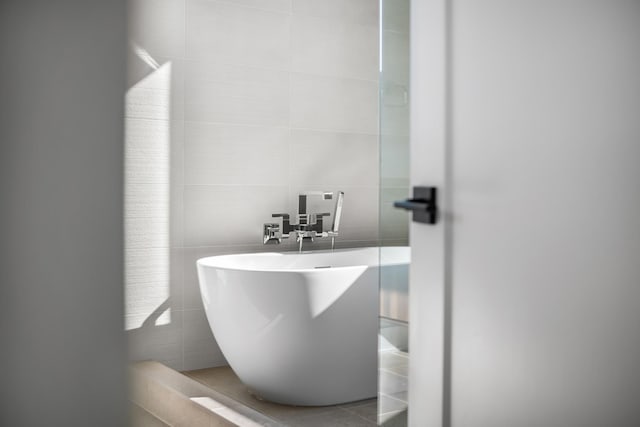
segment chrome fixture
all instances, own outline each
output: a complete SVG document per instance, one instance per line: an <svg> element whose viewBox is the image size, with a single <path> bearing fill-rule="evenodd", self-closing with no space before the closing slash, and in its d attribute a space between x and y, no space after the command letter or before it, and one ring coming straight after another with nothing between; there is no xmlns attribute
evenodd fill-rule
<svg viewBox="0 0 640 427"><path fill-rule="evenodd" d="M332 192L306 192L299 195L298 202L298 212L295 218L295 223L291 223L290 215L286 213L280 213L272 214L272 218L282 218L282 224L278 223L265 223L263 229L263 244L273 243L277 244L281 243L283 239L289 238L291 234L294 234L301 253L304 240L313 242L313 238L331 237L331 248L334 249L335 243L335 238L338 234L344 196L344 192L340 191L337 194L333 216L333 222L329 231L324 231L323 222L323 218L332 215L328 212L316 213L307 213L307 198L311 196L319 196L324 200L332 200L334 195Z"/></svg>

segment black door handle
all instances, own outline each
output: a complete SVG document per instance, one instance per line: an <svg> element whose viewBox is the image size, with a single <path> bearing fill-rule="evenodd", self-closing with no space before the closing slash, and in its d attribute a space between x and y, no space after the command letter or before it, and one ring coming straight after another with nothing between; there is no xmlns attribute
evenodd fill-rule
<svg viewBox="0 0 640 427"><path fill-rule="evenodd" d="M437 191L435 187L414 187L413 192L413 198L394 202L394 207L409 210L413 212L413 221L428 224L436 224L438 219L437 196Z"/></svg>

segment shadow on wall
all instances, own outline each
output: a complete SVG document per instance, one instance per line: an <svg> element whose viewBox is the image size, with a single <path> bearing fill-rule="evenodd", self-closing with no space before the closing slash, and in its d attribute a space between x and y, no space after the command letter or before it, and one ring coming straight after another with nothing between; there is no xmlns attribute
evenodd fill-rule
<svg viewBox="0 0 640 427"><path fill-rule="evenodd" d="M168 298L150 314L142 323L140 327L126 331L129 348L130 359L135 360L142 360L150 358L150 349L159 345L172 345L170 337L174 335L173 330L175 327L171 322L163 324L159 320L165 312L170 313L170 302Z"/></svg>
<svg viewBox="0 0 640 427"><path fill-rule="evenodd" d="M155 360L175 369L184 370L183 347L183 323L179 312L173 311L169 298L163 302L156 308L140 323L134 327L127 325L126 333L130 360L134 361L141 360ZM138 316L126 316L129 318Z"/></svg>

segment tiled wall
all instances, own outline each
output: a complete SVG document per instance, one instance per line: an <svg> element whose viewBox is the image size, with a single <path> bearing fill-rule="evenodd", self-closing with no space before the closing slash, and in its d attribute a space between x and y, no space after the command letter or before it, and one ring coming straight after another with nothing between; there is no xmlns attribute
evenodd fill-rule
<svg viewBox="0 0 640 427"><path fill-rule="evenodd" d="M393 201L409 197L409 62L410 32L409 19L410 0L382 0L382 56L381 60L382 70L380 84L382 96L380 110L380 140L381 162L380 167L381 181L381 208L380 212L381 238L386 241L390 239L405 245L408 238L408 225L409 215L393 207Z"/></svg>
<svg viewBox="0 0 640 427"><path fill-rule="evenodd" d="M345 191L345 200L339 245L345 247L379 244L378 42L378 0L132 0L130 18L130 88L127 98L127 205L125 214L127 227L126 320L132 359L156 359L178 369L193 369L226 363L209 330L200 299L195 268L195 259L212 254L274 250L261 244L263 222L271 222L271 212L296 212L298 192L309 190ZM332 211L331 201L317 202L312 208ZM276 249L291 249L292 241ZM396 235L384 237L391 243Z"/></svg>

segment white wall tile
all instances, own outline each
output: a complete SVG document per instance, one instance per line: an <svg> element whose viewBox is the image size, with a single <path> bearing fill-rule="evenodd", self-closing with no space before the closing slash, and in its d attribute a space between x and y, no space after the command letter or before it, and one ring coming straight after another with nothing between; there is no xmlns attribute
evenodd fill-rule
<svg viewBox="0 0 640 427"><path fill-rule="evenodd" d="M184 254L183 260L184 264L183 268L184 274L184 309L197 309L204 310L198 279L196 261L201 258L217 255L224 253L238 253L229 247L218 247L210 248L197 247L193 248L186 248Z"/></svg>
<svg viewBox="0 0 640 427"><path fill-rule="evenodd" d="M184 243L183 236L183 205L184 183L184 122L180 121L173 121L172 124L170 154L171 152L170 165L170 181L169 192L170 208L169 212L170 216L170 241L171 247L182 247Z"/></svg>
<svg viewBox="0 0 640 427"><path fill-rule="evenodd" d="M340 22L347 22L378 26L379 12L378 0L293 0L293 13L296 14L313 16L331 19Z"/></svg>
<svg viewBox="0 0 640 427"><path fill-rule="evenodd" d="M149 359L159 361L175 369L183 370L183 316L181 311L170 310L167 323L157 324L152 319L147 317L139 321L132 319L124 318L130 323L140 324L140 326L127 331L128 347L130 360L145 360Z"/></svg>
<svg viewBox="0 0 640 427"><path fill-rule="evenodd" d="M296 128L302 128L357 132L376 134L378 130L378 82L317 76L295 73L291 76L291 127Z"/></svg>
<svg viewBox="0 0 640 427"><path fill-rule="evenodd" d="M405 199L411 197L411 190L406 187L384 187L380 189L380 201L383 203L392 203L397 200ZM397 209L398 212L406 212L401 209Z"/></svg>
<svg viewBox="0 0 640 427"><path fill-rule="evenodd" d="M379 208L378 197L378 187L344 187L345 197L342 218L340 226L340 240L374 240L378 239L379 230L377 212Z"/></svg>
<svg viewBox="0 0 640 427"><path fill-rule="evenodd" d="M162 152L151 150L127 150L127 157L125 178L127 182L133 185L142 183L151 184L157 184L158 187L165 188L169 188L169 153Z"/></svg>
<svg viewBox="0 0 640 427"><path fill-rule="evenodd" d="M184 124L180 121L173 121L125 118L125 170L126 182L133 185L129 190L135 189L135 185L147 183L182 183L182 159Z"/></svg>
<svg viewBox="0 0 640 427"><path fill-rule="evenodd" d="M173 187L171 191L170 218L170 248L180 248L184 246L184 209L183 202L184 186L176 186L174 190Z"/></svg>
<svg viewBox="0 0 640 427"><path fill-rule="evenodd" d="M384 81L391 81L395 83L404 85L408 87L409 83L409 63L410 59L409 54L410 43L408 34L389 31L383 31L383 38L382 63L382 77Z"/></svg>
<svg viewBox="0 0 640 427"><path fill-rule="evenodd" d="M154 120L134 118L125 118L125 126L127 158L127 163L129 160L130 153L141 152L149 153L160 158L168 163L169 155L168 148L170 141L170 134L171 126L170 122L160 124Z"/></svg>
<svg viewBox="0 0 640 427"><path fill-rule="evenodd" d="M410 168L409 159L410 154L409 145L409 139L408 135L386 135L384 134L380 136L381 142L381 161L380 166L381 182L383 187L409 187Z"/></svg>
<svg viewBox="0 0 640 427"><path fill-rule="evenodd" d="M337 22L333 20L304 16L293 16L292 21L292 71L342 77L377 80L379 71L378 48L378 27Z"/></svg>
<svg viewBox="0 0 640 427"><path fill-rule="evenodd" d="M167 186L162 184L150 183L132 183L128 180L125 191L125 217L130 218L168 218L170 210L170 199L167 195Z"/></svg>
<svg viewBox="0 0 640 427"><path fill-rule="evenodd" d="M291 182L300 185L356 186L378 186L378 137L374 134L355 134L293 129L291 133L291 157L296 160L291 162L290 169Z"/></svg>
<svg viewBox="0 0 640 427"><path fill-rule="evenodd" d="M127 325L130 327L138 327L162 305L169 297L169 292L168 287L153 282L129 284L125 287L125 313L127 317L136 316L136 320L141 322L137 325Z"/></svg>
<svg viewBox="0 0 640 427"><path fill-rule="evenodd" d="M183 260L184 264L183 268L184 274L183 290L184 306L185 309L204 309L199 284L197 272L196 261L202 257L217 255L220 248L219 246L216 251L208 248L189 248L185 249L185 254ZM227 249L228 252L234 252L230 249Z"/></svg>
<svg viewBox="0 0 640 427"><path fill-rule="evenodd" d="M267 68L286 69L290 64L289 48L290 38L290 18L288 14L277 13L211 0L187 0L186 25L186 56L191 59L207 59L225 63L259 66Z"/></svg>
<svg viewBox="0 0 640 427"><path fill-rule="evenodd" d="M185 130L185 185L287 185L287 172L289 164L289 130L285 127L246 126L199 122L187 122Z"/></svg>
<svg viewBox="0 0 640 427"><path fill-rule="evenodd" d="M155 184L158 188L163 188L168 199L169 176L169 155L166 153L160 153L149 150L130 150L127 154L128 156L125 177L126 181L132 185L141 184Z"/></svg>
<svg viewBox="0 0 640 427"><path fill-rule="evenodd" d="M125 117L158 120L178 120L182 119L184 99L184 78L182 61L170 60L153 66L129 64L129 73L140 73L135 75L129 75L131 80L125 98ZM147 69L140 71L131 70L138 67Z"/></svg>
<svg viewBox="0 0 640 427"><path fill-rule="evenodd" d="M143 249L126 249L125 274L127 278L126 282L146 283L168 282L169 278L169 252L168 248L147 248Z"/></svg>
<svg viewBox="0 0 640 427"><path fill-rule="evenodd" d="M408 135L409 117L409 107L408 104L404 106L390 105L381 105L381 116L385 118L381 121L380 131L382 135Z"/></svg>
<svg viewBox="0 0 640 427"><path fill-rule="evenodd" d="M278 212L288 212L287 199L287 187L255 186L186 186L185 191L185 246L209 246L243 244L258 244L262 243L263 224L272 221L271 214Z"/></svg>
<svg viewBox="0 0 640 427"><path fill-rule="evenodd" d="M219 354L204 352L199 352L195 353L184 353L184 370L191 370L202 369L212 367L224 366L228 366L229 364L221 353Z"/></svg>
<svg viewBox="0 0 640 427"><path fill-rule="evenodd" d="M173 247L182 246L182 191L183 187L172 188L169 192L166 185L160 185L151 183L135 184L128 183L125 195L125 213L124 211L126 233L131 232L135 236L127 236L127 247L132 248L141 246L146 247L150 245L142 243L147 240L154 241L160 239L167 241L167 245ZM147 227L153 227L154 232L159 235L146 237L139 234ZM150 246L158 246L156 243ZM145 224L146 220L150 224Z"/></svg>
<svg viewBox="0 0 640 427"><path fill-rule="evenodd" d="M185 10L185 0L129 0L128 5L128 36L130 42L146 50L153 56L184 56Z"/></svg>
<svg viewBox="0 0 640 427"><path fill-rule="evenodd" d="M135 249L155 247L166 248L170 247L169 234L169 221L168 217L163 218L133 217L125 218L125 244L127 248Z"/></svg>
<svg viewBox="0 0 640 427"><path fill-rule="evenodd" d="M125 315L129 322L126 326L127 330L140 327L142 323L157 316L159 310L164 314L154 323L164 324L171 320L171 313L182 310L183 290L183 254L181 249L158 248L143 248L141 249L126 249L126 255L127 265L125 274L127 278L125 286Z"/></svg>
<svg viewBox="0 0 640 427"><path fill-rule="evenodd" d="M127 67L128 80L127 85L127 117L135 117L172 120L182 120L184 112L184 60L179 58L170 58L158 56L152 57L148 53L130 46ZM167 103L166 110L159 109L161 104Z"/></svg>
<svg viewBox="0 0 640 427"><path fill-rule="evenodd" d="M208 351L220 353L207 320L205 313L202 308L197 310L185 310L183 314L184 324L184 348L185 352L204 352Z"/></svg>
<svg viewBox="0 0 640 427"><path fill-rule="evenodd" d="M380 217L380 238L384 240L407 240L408 236L409 222L411 218L411 214L404 210L395 208L392 203L397 200L402 200L410 197L408 186L399 188L385 188L381 189Z"/></svg>
<svg viewBox="0 0 640 427"><path fill-rule="evenodd" d="M408 33L410 29L410 0L382 0L382 28L385 30L392 30L392 31Z"/></svg>
<svg viewBox="0 0 640 427"><path fill-rule="evenodd" d="M220 1L233 4L250 7L272 11L276 11L286 13L291 13L291 4L292 0L220 0Z"/></svg>
<svg viewBox="0 0 640 427"><path fill-rule="evenodd" d="M305 190L346 191L345 206L337 247L371 246L378 241L378 73L377 0L132 0L131 49L127 101L127 177L125 218L128 232L126 270L127 322L131 359L156 359L176 369L194 369L227 364L208 326L202 305L195 266L196 259L213 254L295 250L294 239L279 246L262 246L262 225L276 212L296 213L298 192ZM401 128L406 111L401 113L390 131ZM328 201L317 209L333 212L333 202ZM328 248L330 240L316 242L313 248ZM399 237L393 229L381 232L387 237Z"/></svg>
<svg viewBox="0 0 640 427"><path fill-rule="evenodd" d="M385 31L383 34L385 47L383 51L381 80L380 84L382 92L381 105L381 134L386 135L408 135L409 123L409 101L408 97L409 91L409 38L408 34Z"/></svg>
<svg viewBox="0 0 640 427"><path fill-rule="evenodd" d="M184 257L184 248L171 248L170 252L169 269L170 282L169 291L170 289L169 300L170 306L175 310L179 310L184 309L184 305L183 301L184 297L184 265L183 261Z"/></svg>
<svg viewBox="0 0 640 427"><path fill-rule="evenodd" d="M187 120L282 126L288 125L289 107L288 103L289 83L289 72L280 71L202 61L188 61L186 65L185 104L185 116Z"/></svg>

